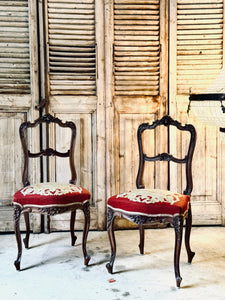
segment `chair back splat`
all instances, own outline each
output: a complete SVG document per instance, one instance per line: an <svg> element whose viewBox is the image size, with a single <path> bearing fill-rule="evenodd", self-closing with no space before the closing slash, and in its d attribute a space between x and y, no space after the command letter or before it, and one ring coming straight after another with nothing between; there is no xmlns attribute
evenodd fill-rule
<svg viewBox="0 0 225 300"><path fill-rule="evenodd" d="M19 130L20 138L24 154L25 161L24 162L24 167L22 179L23 185L26 186L30 185L28 178L28 174L29 158L35 158L44 156L48 156L69 157L70 166L71 174L71 178L70 183L75 185L77 178L74 160L74 153L76 134L76 127L74 123L70 121L71 122L63 122L59 119L49 114L45 114L45 115L36 120L32 123L28 121L21 124ZM57 150L50 148L43 149L39 152L33 153L28 150L27 141L25 137L25 133L28 128L33 128L44 123L48 124L55 123L64 128L71 128L71 136L70 147L67 152L58 152Z"/></svg>
<svg viewBox="0 0 225 300"><path fill-rule="evenodd" d="M137 188L144 188L142 181L144 165L145 161L170 161L181 164L186 164L186 188L183 192L186 196L191 194L193 188L192 173L192 160L196 142L196 132L194 126L190 124L183 125L179 122L172 119L170 116L166 115L162 119L154 121L150 126L149 123L143 123L139 126L137 131L137 135L139 154L139 167L137 175L136 184ZM190 141L187 153L184 158L180 159L175 157L168 153L161 153L155 156L151 157L147 156L143 151L142 134L145 130L153 130L159 125L163 125L167 127L174 126L178 129L182 131L186 131L190 132Z"/></svg>
<svg viewBox="0 0 225 300"><path fill-rule="evenodd" d="M90 258L87 254L86 248L86 244L90 223L90 192L84 188L75 184L77 180L77 176L75 166L74 155L76 132L76 125L72 122L64 122L48 113L33 122L23 122L20 127L19 130L21 142L24 154L24 166L22 178L23 187L14 194L13 202L14 208L14 221L15 231L18 249L18 255L14 264L17 270L20 270L20 265L22 252L22 248L20 228L20 218L22 214L24 215L26 227L26 235L23 241L26 248L30 247L29 246L30 227L29 216L30 212L48 215L47 216L47 224L48 230L50 233L50 216L70 211L71 215L70 225L71 241L73 247L77 238L74 233L74 228L76 212L77 209L82 209L85 218L82 245L84 260L84 264L88 265ZM42 157L44 156L48 157L52 156L56 156L69 159L71 178L68 183L48 182L43 183L41 182L30 184L29 176L28 172L29 168L29 158L35 158ZM38 152L32 152L28 149L27 138L27 129L33 130L32 129L44 123L48 126L52 123L63 128L71 129L71 136L69 149L64 152L60 152L55 149L46 147Z"/></svg>
<svg viewBox="0 0 225 300"><path fill-rule="evenodd" d="M191 251L190 244L190 236L192 220L190 197L193 188L192 173L192 160L196 142L196 132L194 126L190 124L183 125L167 115L159 120L154 121L151 125L148 123L143 123L138 127L137 134L139 153L139 166L136 181L136 185L137 189L124 192L120 194L112 196L107 200L107 227L109 239L111 247L111 257L110 261L106 266L109 273L113 273L113 266L116 254L116 243L114 231L114 221L116 216L125 218L139 225L140 237L139 249L142 255L144 252L144 225L157 222L164 223L169 223L174 227L175 233L174 264L176 283L177 287L180 287L181 279L179 265L183 226L184 219L186 219L185 238L185 244L189 263L191 263L195 253ZM146 130L153 130L158 126L175 126L178 130L185 131L190 133L188 150L184 158L177 158L169 153L160 153L151 157L145 154L143 148L142 134ZM186 165L186 187L182 194L176 191L157 189L150 189L144 188L143 181L144 164L147 162L155 162L157 161L164 161L177 163Z"/></svg>

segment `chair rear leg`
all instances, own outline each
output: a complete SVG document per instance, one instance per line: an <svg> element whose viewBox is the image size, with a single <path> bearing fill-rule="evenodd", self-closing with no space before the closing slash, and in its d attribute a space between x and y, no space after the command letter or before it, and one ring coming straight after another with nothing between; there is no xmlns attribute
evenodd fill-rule
<svg viewBox="0 0 225 300"><path fill-rule="evenodd" d="M14 264L16 268L16 270L20 271L20 265L22 253L22 244L21 240L20 225L20 221L21 211L20 207L15 206L14 209L14 226L16 238L17 243L18 251L17 259L14 262Z"/></svg>
<svg viewBox="0 0 225 300"><path fill-rule="evenodd" d="M24 212L24 216L26 227L26 235L24 239L23 240L25 247L26 248L28 249L29 247L29 243L30 231L30 227L29 214L28 212Z"/></svg>
<svg viewBox="0 0 225 300"><path fill-rule="evenodd" d="M83 204L83 208L85 219L84 229L83 233L82 246L84 258L84 264L87 266L89 262L91 257L87 255L86 246L87 238L90 225L90 206L89 202L87 202Z"/></svg>
<svg viewBox="0 0 225 300"><path fill-rule="evenodd" d="M51 230L51 220L50 215L47 215L47 226L46 230L47 228L47 233L50 234Z"/></svg>
<svg viewBox="0 0 225 300"><path fill-rule="evenodd" d="M175 240L174 259L174 266L176 282L178 289L180 286L180 284L182 280L182 278L180 275L180 269L179 265L180 259L180 254L182 241L183 223L183 218L182 216L178 216L173 219L173 223L175 231Z"/></svg>
<svg viewBox="0 0 225 300"><path fill-rule="evenodd" d="M76 215L76 211L77 210L71 212L70 226L71 240L71 245L74 246L77 239L77 238L74 232L74 228Z"/></svg>
<svg viewBox="0 0 225 300"><path fill-rule="evenodd" d="M139 226L140 240L139 247L140 251L140 255L141 253L143 256L144 252L144 227L141 223Z"/></svg>
<svg viewBox="0 0 225 300"><path fill-rule="evenodd" d="M187 218L186 219L185 239L185 244L187 252L188 258L188 263L191 263L193 258L195 254L195 252L192 252L190 246L190 237L192 222L192 216L191 207L189 207L188 214Z"/></svg>
<svg viewBox="0 0 225 300"><path fill-rule="evenodd" d="M114 219L115 221L114 211L110 208L108 208L107 217L107 229L110 243L111 247L111 257L110 262L106 264L106 267L109 273L112 274L113 272L113 266L116 254L116 244L114 230Z"/></svg>

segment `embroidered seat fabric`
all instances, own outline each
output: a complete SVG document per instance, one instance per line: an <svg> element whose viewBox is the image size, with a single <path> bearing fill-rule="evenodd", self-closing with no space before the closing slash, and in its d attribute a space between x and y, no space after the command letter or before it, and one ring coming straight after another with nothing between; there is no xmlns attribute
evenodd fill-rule
<svg viewBox="0 0 225 300"><path fill-rule="evenodd" d="M110 197L107 202L108 206L114 209L122 212L150 216L166 216L185 215L188 209L188 205L190 200L190 196L172 192L167 190L153 189L137 189Z"/></svg>
<svg viewBox="0 0 225 300"><path fill-rule="evenodd" d="M17 191L14 195L13 203L22 206L27 206L25 205L34 206L49 206L54 205L66 206L75 203L82 203L86 200L90 200L90 193L85 189L79 186L72 184L54 183L49 182L47 183L41 183L27 186Z"/></svg>

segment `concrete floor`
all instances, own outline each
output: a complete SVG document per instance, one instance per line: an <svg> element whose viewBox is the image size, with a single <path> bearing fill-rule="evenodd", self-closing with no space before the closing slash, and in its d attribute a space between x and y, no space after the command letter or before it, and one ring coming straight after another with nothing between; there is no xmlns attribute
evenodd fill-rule
<svg viewBox="0 0 225 300"><path fill-rule="evenodd" d="M193 227L191 239L192 248L196 253L192 264L188 266L185 248L183 244L180 267L183 279L180 290L176 288L173 267L174 232L172 228L160 229L146 229L145 255L140 255L138 247L139 234L137 230L116 231L117 249L117 255L114 266L115 274L111 275L107 273L105 266L110 256L110 249L107 232L89 231L87 250L92 257L88 267L84 267L81 246L82 231L77 233L78 239L75 247L70 247L70 232L65 232L46 234L31 234L30 243L31 248L23 251L21 266L22 271L19 272L15 270L13 263L17 255L16 243L14 234L0 234L0 299L9 300L13 299L26 300L47 300L51 299L76 300L99 300L103 299L114 300L152 299L157 300L196 299L200 300L211 299L225 299L225 227Z"/></svg>

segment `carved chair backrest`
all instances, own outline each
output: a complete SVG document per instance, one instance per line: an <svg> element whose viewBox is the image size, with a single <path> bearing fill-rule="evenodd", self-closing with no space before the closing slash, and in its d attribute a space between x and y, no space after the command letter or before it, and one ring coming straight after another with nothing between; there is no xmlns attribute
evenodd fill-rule
<svg viewBox="0 0 225 300"><path fill-rule="evenodd" d="M149 123L142 123L138 128L137 135L139 151L139 167L137 176L136 180L136 184L137 188L144 188L142 181L144 166L145 161L171 161L177 163L186 165L186 187L182 194L190 195L192 191L193 187L192 174L192 162L193 154L196 142L196 132L194 126L190 124L183 125L177 121L173 120L170 116L164 116L162 119L154 121L150 126ZM151 157L147 156L143 151L142 133L146 130L151 130L161 125L163 125L167 127L171 126L175 126L178 130L190 132L190 140L187 153L186 153L185 157L180 159L175 157L169 153L160 153L155 156Z"/></svg>
<svg viewBox="0 0 225 300"><path fill-rule="evenodd" d="M30 184L28 177L28 172L29 158L35 158L44 156L48 157L53 156L64 157L68 157L70 166L71 176L70 183L75 184L77 178L74 160L74 153L76 134L76 125L72 122L62 122L60 119L56 118L49 114L45 114L45 115L35 120L33 123L29 122L24 122L20 125L19 132L23 150L24 154L24 166L22 179L24 187ZM53 148L49 148L41 149L39 152L33 153L28 149L28 146L26 132L28 128L33 128L39 125L43 124L43 123L47 124L54 123L61 127L67 128L71 128L71 135L70 146L67 152L60 152Z"/></svg>

